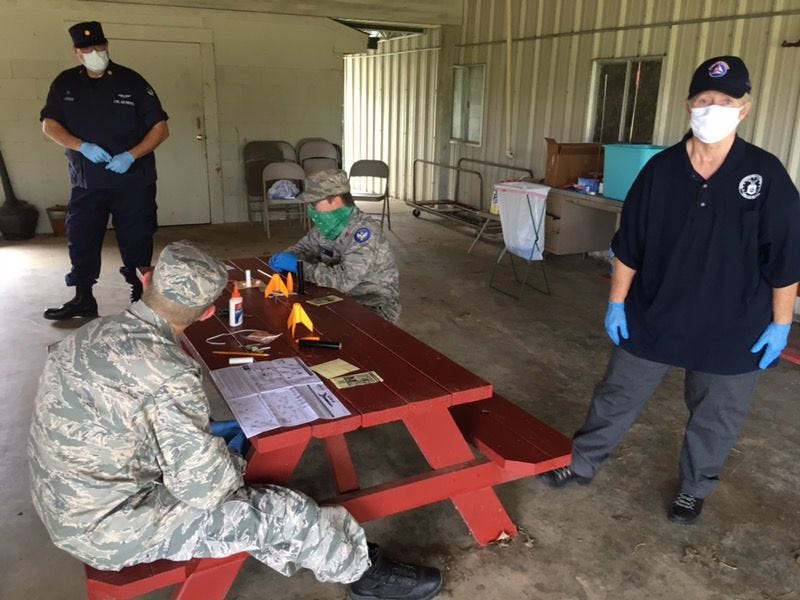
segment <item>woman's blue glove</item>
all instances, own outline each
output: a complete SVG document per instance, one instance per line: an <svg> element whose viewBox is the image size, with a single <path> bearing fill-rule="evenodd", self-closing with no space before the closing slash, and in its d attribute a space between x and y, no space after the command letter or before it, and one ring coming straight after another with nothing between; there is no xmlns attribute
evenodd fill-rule
<svg viewBox="0 0 800 600"><path fill-rule="evenodd" d="M224 421L212 421L210 424L210 432L214 435L223 438L230 449L244 457L249 445L249 443L242 430L236 420L226 420Z"/></svg>
<svg viewBox="0 0 800 600"><path fill-rule="evenodd" d="M271 267L277 271L284 272L290 272L296 275L297 271L297 266L298 260L296 256L288 252L279 252L271 257L268 263L270 267Z"/></svg>
<svg viewBox="0 0 800 600"><path fill-rule="evenodd" d="M765 369L778 359L783 349L786 347L791 324L778 324L773 322L767 327L758 340L751 349L751 353L757 353L766 347L766 349L759 363L759 369Z"/></svg>
<svg viewBox="0 0 800 600"><path fill-rule="evenodd" d="M123 174L128 171L135 160L133 156L130 152L124 152L114 156L110 161L106 167L106 169L119 174Z"/></svg>
<svg viewBox="0 0 800 600"><path fill-rule="evenodd" d="M620 336L624 339L628 339L629 335L628 330L624 303L619 303L609 302L607 312L604 321L606 332L615 345L619 346L620 342Z"/></svg>
<svg viewBox="0 0 800 600"><path fill-rule="evenodd" d="M95 164L100 163L107 163L112 159L111 155L101 147L92 143L82 142L79 150L82 155Z"/></svg>

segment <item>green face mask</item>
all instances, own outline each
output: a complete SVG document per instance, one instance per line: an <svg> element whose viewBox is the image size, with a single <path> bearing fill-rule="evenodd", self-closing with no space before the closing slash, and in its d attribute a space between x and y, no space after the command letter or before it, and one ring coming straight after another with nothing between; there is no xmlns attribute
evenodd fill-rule
<svg viewBox="0 0 800 600"><path fill-rule="evenodd" d="M333 211L325 212L315 210L309 205L307 211L310 219L324 237L330 240L335 240L339 236L346 226L354 210L355 206L346 206Z"/></svg>

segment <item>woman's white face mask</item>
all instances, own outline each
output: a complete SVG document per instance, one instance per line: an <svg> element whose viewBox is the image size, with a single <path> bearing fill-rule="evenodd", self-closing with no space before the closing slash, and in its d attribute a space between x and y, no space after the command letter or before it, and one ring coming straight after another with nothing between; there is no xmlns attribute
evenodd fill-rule
<svg viewBox="0 0 800 600"><path fill-rule="evenodd" d="M105 49L101 51L93 50L91 52L81 55L83 63L89 70L97 73L105 71L109 63L108 53Z"/></svg>
<svg viewBox="0 0 800 600"><path fill-rule="evenodd" d="M711 105L691 109L691 128L695 137L708 144L719 142L736 130L740 121L740 113L743 107L729 107L717 105Z"/></svg>

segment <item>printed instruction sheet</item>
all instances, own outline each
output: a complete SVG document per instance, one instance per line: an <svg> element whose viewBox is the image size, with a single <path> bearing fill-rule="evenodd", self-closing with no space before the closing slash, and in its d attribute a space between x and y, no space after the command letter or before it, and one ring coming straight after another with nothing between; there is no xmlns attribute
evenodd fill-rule
<svg viewBox="0 0 800 600"><path fill-rule="evenodd" d="M285 358L228 367L212 371L210 375L248 438L263 432L282 427L298 425L320 419L331 419L347 416L350 412L308 367L299 358Z"/></svg>

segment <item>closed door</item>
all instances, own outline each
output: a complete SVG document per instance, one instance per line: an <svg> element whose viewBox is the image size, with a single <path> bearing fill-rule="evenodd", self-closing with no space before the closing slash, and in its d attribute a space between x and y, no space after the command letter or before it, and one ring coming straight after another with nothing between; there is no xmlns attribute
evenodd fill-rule
<svg viewBox="0 0 800 600"><path fill-rule="evenodd" d="M158 219L160 225L176 225L210 223L210 212L205 137L203 118L203 95L200 44L192 43L111 39L109 51L111 59L140 73L156 91L169 119L170 137L155 151L158 177L157 187Z"/></svg>

